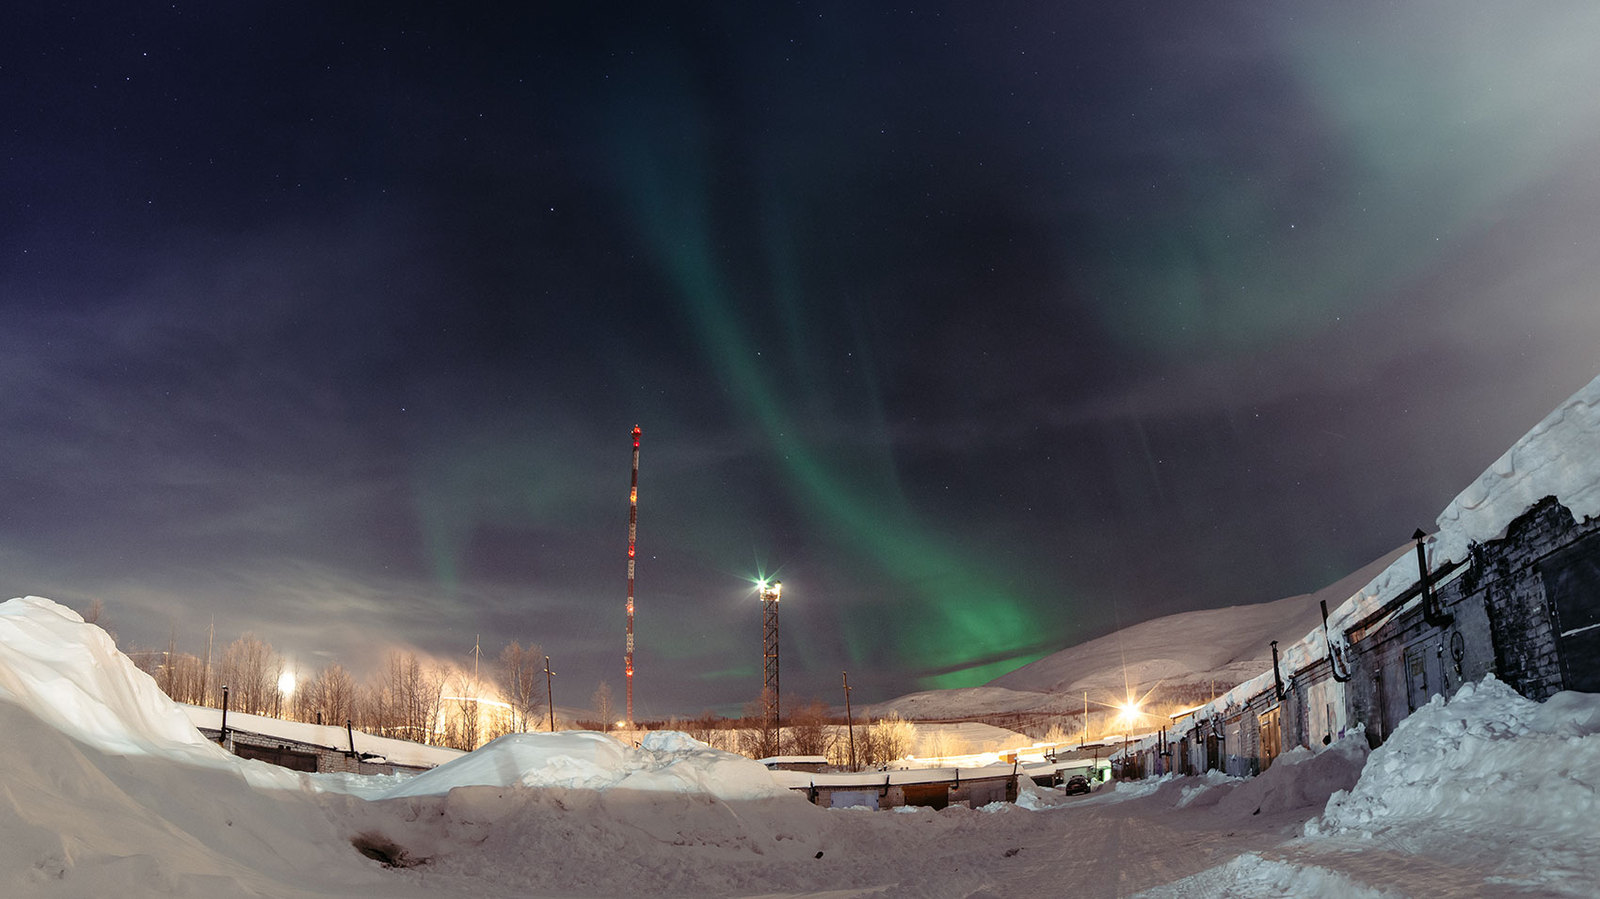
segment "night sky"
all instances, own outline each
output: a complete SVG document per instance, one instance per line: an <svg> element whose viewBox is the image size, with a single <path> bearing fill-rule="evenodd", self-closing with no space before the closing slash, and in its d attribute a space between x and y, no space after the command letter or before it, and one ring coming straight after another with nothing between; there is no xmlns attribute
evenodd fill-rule
<svg viewBox="0 0 1600 899"><path fill-rule="evenodd" d="M1042 655L1158 615L1307 593L1403 543L1533 424L1600 370L1600 11L1593 2L939 3L906 7L850 3L550 4L145 3L25 4L7 13L0 54L0 598L39 593L80 609L98 597L123 646L201 651L212 621L220 642L253 630L305 672L335 660L361 673L397 644L465 664L479 634L487 656L515 638L553 656L558 702L584 706L602 679L622 698L630 430L640 424L637 716L737 709L760 691L759 573L782 579L784 692L839 703L845 669L860 701L985 681Z"/></svg>

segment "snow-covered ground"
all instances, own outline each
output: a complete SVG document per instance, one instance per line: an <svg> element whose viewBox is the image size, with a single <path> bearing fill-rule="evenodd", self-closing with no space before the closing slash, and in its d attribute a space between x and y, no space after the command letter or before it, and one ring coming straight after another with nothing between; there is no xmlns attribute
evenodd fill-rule
<svg viewBox="0 0 1600 899"><path fill-rule="evenodd" d="M682 734L653 734L637 749L594 733L514 734L413 779L320 778L232 757L200 738L181 711L94 626L49 600L30 598L0 604L0 879L6 896L863 896L1256 896L1595 895L1600 869L1595 790L1600 781L1600 697L1568 693L1535 705L1490 679L1417 711L1369 758L1360 733L1317 753L1295 749L1257 779L1166 778L1106 787L1080 798L1029 787L1017 805L888 812L816 809L755 762L707 748Z"/></svg>

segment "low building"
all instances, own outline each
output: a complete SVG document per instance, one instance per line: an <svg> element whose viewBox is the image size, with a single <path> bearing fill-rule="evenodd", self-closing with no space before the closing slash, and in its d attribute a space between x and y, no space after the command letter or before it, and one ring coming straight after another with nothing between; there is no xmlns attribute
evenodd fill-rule
<svg viewBox="0 0 1600 899"><path fill-rule="evenodd" d="M1018 795L1019 768L1014 765L971 769L953 768L932 768L846 773L777 772L780 781L794 791L803 793L816 805L835 808L863 807L873 809L889 809L906 806L942 809L952 805L962 805L975 808L995 802L1014 802Z"/></svg>
<svg viewBox="0 0 1600 899"><path fill-rule="evenodd" d="M371 735L353 728L288 721L270 717L231 712L226 715L226 733L222 711L207 707L182 705L182 709L201 734L241 757L260 760L288 768L313 773L389 774L422 772L464 755L460 751Z"/></svg>

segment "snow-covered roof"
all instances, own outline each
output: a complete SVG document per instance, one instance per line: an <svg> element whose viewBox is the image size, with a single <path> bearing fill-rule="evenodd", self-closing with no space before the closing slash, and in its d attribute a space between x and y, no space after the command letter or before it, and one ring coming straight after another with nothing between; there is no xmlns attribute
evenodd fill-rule
<svg viewBox="0 0 1600 899"><path fill-rule="evenodd" d="M789 755L785 756L775 756L759 759L758 763L768 767L783 765L812 764L828 764L828 758L823 755Z"/></svg>
<svg viewBox="0 0 1600 899"><path fill-rule="evenodd" d="M1009 764L974 768L961 767L903 768L875 771L814 773L798 771L772 771L773 778L793 790L813 786L833 789L848 788L871 789L891 785L909 785L966 781L1010 776L1018 768Z"/></svg>
<svg viewBox="0 0 1600 899"><path fill-rule="evenodd" d="M230 729L276 737L307 744L341 750L349 749L352 735L356 751L364 755L380 757L389 762L411 767L429 768L449 762L465 754L459 750L427 745L369 734L360 730L347 731L346 727L283 720L276 718L229 711L227 718ZM220 710L202 706L183 705L179 707L196 728L220 730L222 715Z"/></svg>

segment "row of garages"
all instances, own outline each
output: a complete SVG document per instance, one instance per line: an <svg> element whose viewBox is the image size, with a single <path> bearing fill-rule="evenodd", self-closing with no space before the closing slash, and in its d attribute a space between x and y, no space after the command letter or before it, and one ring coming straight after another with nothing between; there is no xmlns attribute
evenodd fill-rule
<svg viewBox="0 0 1600 899"><path fill-rule="evenodd" d="M1600 519L1579 520L1553 496L1539 501L1510 523L1502 538L1471 544L1465 561L1429 566L1427 537L1417 532L1417 552L1397 559L1372 585L1373 601L1358 604L1359 615L1331 626L1325 605L1323 627L1275 656L1275 669L1180 717L1169 731L1140 740L1115 760L1118 775L1191 774L1214 769L1233 775L1258 774L1287 748L1324 746L1358 725L1375 748L1411 713L1435 696L1449 697L1463 684L1491 674L1529 699L1542 700L1561 690L1600 692Z"/></svg>

